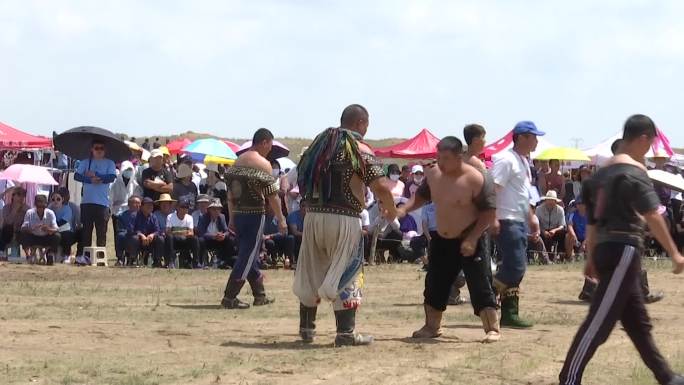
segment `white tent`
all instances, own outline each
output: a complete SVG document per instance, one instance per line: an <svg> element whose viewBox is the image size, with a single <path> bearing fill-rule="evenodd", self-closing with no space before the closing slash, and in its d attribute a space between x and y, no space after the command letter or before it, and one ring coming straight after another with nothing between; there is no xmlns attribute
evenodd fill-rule
<svg viewBox="0 0 684 385"><path fill-rule="evenodd" d="M612 156L611 147L615 140L622 138L622 133L621 131L590 148L582 150L591 158L592 164L601 165ZM658 130L658 136L653 145L646 155L646 159L652 157L657 153L661 153L663 152L674 157L675 155L669 145L669 141L662 131Z"/></svg>

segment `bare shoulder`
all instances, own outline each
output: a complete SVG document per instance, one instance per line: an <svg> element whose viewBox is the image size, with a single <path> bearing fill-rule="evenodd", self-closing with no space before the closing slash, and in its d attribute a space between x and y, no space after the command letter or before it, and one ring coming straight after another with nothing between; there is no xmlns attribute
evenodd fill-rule
<svg viewBox="0 0 684 385"><path fill-rule="evenodd" d="M269 161L265 158L260 155L255 151L247 151L239 156L237 160L234 165L242 167L250 167L258 169L263 171L269 174L273 171Z"/></svg>
<svg viewBox="0 0 684 385"><path fill-rule="evenodd" d="M484 183L484 177L481 171L471 165L465 162L463 165L464 176L470 181L468 182L474 183L479 186Z"/></svg>
<svg viewBox="0 0 684 385"><path fill-rule="evenodd" d="M485 165L483 161L482 163L482 160L475 156L470 156L466 161L466 163L480 170L485 170Z"/></svg>

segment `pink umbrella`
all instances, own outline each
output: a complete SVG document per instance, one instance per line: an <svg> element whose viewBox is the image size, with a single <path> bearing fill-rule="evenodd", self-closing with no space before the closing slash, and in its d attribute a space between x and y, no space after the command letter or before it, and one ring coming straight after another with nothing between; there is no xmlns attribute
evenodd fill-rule
<svg viewBox="0 0 684 385"><path fill-rule="evenodd" d="M235 143L228 140L221 140L225 143L235 152L239 151L240 147L239 145Z"/></svg>
<svg viewBox="0 0 684 385"><path fill-rule="evenodd" d="M59 185L52 176L48 168L44 167L25 164L15 164L12 165L2 172L0 172L0 179L7 180L11 180L20 183L32 183L46 185Z"/></svg>

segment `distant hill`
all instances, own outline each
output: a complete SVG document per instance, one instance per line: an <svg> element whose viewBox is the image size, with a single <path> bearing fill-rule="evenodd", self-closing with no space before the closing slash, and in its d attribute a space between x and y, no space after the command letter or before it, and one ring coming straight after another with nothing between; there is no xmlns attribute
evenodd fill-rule
<svg viewBox="0 0 684 385"><path fill-rule="evenodd" d="M171 141L181 138L187 138L191 140L207 138L216 138L230 141L239 145L251 139L241 138L223 138L207 133L198 133L191 131L175 135L168 136L132 137L124 134L120 134L124 139L129 140L135 139L135 143L142 144L147 137L152 144L157 137L162 145L166 143L166 140ZM298 161L302 148L308 146L313 139L284 137L282 138L275 138L289 148L291 152L289 158L296 162ZM398 143L406 139L394 138L377 140L367 140L367 143L373 147L384 147Z"/></svg>
<svg viewBox="0 0 684 385"><path fill-rule="evenodd" d="M684 148L675 148L673 149L676 153L680 154L684 154Z"/></svg>

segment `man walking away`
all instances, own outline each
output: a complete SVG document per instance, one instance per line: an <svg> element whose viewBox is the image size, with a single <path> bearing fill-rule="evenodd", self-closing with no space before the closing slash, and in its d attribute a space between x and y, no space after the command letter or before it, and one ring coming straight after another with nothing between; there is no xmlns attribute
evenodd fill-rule
<svg viewBox="0 0 684 385"><path fill-rule="evenodd" d="M620 321L644 362L654 374L659 384L684 385L684 377L675 375L655 345L651 332L652 327L640 286L641 256L646 225L672 258L675 275L684 271L684 260L671 237L666 223L658 212L660 202L643 164L645 155L650 148L656 135L656 126L648 116L634 115L627 120L624 127L624 153L615 156L591 178L584 183L582 195L588 210L587 247L588 255L585 270L587 276L598 278L599 282L587 317L576 334L559 377L561 385L580 385L585 367L599 346L607 340L616 323Z"/></svg>

